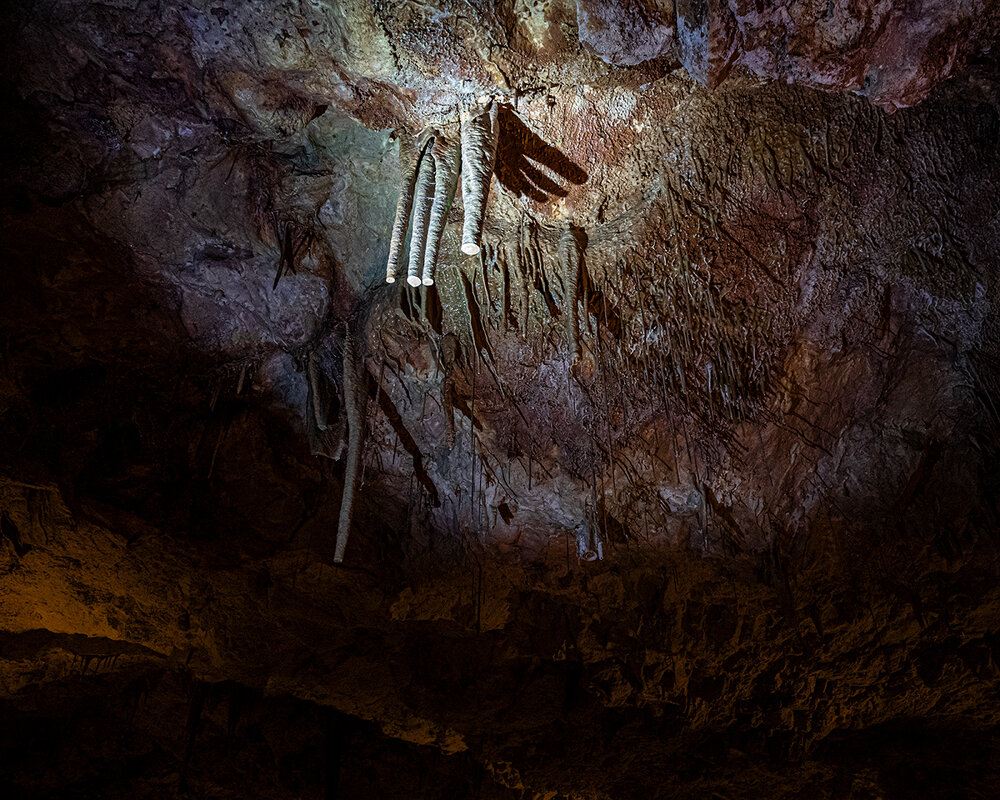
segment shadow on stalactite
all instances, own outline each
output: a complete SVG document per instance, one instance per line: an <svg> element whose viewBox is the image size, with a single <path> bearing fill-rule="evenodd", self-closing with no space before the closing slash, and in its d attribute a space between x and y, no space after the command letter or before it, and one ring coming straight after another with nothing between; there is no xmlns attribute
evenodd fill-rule
<svg viewBox="0 0 1000 800"><path fill-rule="evenodd" d="M517 196L526 196L537 202L544 202L552 196L565 198L569 189L547 175L539 166L555 174L561 181L579 186L588 180L588 174L561 151L545 141L527 127L510 106L500 105L498 115L498 140L495 173L497 179L502 186Z"/></svg>

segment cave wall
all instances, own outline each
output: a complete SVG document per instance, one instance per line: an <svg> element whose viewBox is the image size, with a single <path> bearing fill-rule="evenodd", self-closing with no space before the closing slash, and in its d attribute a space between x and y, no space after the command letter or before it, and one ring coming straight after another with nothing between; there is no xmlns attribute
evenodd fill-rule
<svg viewBox="0 0 1000 800"><path fill-rule="evenodd" d="M4 29L0 422L0 711L6 732L0 778L17 796L504 797L992 797L997 751L1000 330L996 326L1000 125L993 3L678 3L589 1L522 3L29 3L6 9ZM435 286L417 290L382 283L399 182L398 133L455 122L458 104L485 97L498 104L499 146L481 256L460 253L461 195L447 220ZM345 562L334 564L334 542L345 485L345 335L357 330L366 422L361 472ZM567 272L558 250L568 225L582 248L579 269Z"/></svg>

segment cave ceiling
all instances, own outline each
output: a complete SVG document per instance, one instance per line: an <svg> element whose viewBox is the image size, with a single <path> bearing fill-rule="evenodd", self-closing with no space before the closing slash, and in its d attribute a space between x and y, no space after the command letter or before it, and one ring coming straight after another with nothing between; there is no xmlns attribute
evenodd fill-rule
<svg viewBox="0 0 1000 800"><path fill-rule="evenodd" d="M986 798L1000 796L1000 323L1000 124L999 5L989 0L406 0L203 2L32 0L2 6L0 289L0 783L8 797L419 798ZM420 165L437 164L441 214L423 285L385 281L397 209L416 185L413 231L422 205ZM477 119L492 131L485 192L474 193L465 138ZM417 249L398 236L400 278ZM463 253L470 225L481 250Z"/></svg>

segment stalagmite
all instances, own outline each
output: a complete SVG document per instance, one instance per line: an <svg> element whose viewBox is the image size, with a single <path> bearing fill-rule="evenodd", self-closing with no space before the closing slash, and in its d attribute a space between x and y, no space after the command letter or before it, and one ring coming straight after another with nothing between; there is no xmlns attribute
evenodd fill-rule
<svg viewBox="0 0 1000 800"><path fill-rule="evenodd" d="M348 443L344 482L334 560L340 564L343 560L350 530L353 503L359 471L364 430L365 404L366 399L363 362L359 332L352 328L352 323L348 323L344 344L343 379L344 407L347 417Z"/></svg>
<svg viewBox="0 0 1000 800"><path fill-rule="evenodd" d="M435 187L424 256L422 283L427 286L433 285L438 252L447 217L453 202L457 186L461 156L461 150L457 141L450 141L439 135L435 138L432 152L435 168Z"/></svg>
<svg viewBox="0 0 1000 800"><path fill-rule="evenodd" d="M577 341L577 313L578 283L581 261L580 242L569 223L560 239L559 246L559 255L565 289L565 298L567 338L571 361L576 361L578 346Z"/></svg>
<svg viewBox="0 0 1000 800"><path fill-rule="evenodd" d="M433 142L436 137L432 138L425 147L420 161L416 183L413 207L413 224L410 242L409 265L407 283L415 287L421 285L421 270L423 265L430 215L435 193L435 160L433 156Z"/></svg>
<svg viewBox="0 0 1000 800"><path fill-rule="evenodd" d="M418 152L413 138L406 130L399 132L399 156L401 180L399 197L397 202L396 213L391 235L385 282L395 283L398 267L398 263L402 250L409 222L413 201L413 194L422 153Z"/></svg>
<svg viewBox="0 0 1000 800"><path fill-rule="evenodd" d="M479 254L484 218L496 154L498 106L494 101L487 110L475 116L464 110L461 115L461 152L464 218L461 250L468 255Z"/></svg>

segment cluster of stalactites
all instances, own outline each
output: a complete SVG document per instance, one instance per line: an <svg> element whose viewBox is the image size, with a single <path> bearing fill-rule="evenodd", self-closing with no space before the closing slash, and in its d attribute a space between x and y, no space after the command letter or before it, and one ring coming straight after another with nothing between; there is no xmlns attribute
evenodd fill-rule
<svg viewBox="0 0 1000 800"><path fill-rule="evenodd" d="M464 218L461 250L470 256L479 253L485 212L496 153L498 105L492 103L485 111L475 114L463 110L460 117L461 127L458 141L437 130L426 132L416 141L404 131L399 135L401 183L390 244L386 275L386 282L394 284L412 210L412 225L407 281L410 286L432 285L443 231L455 194L460 173L462 178Z"/></svg>

